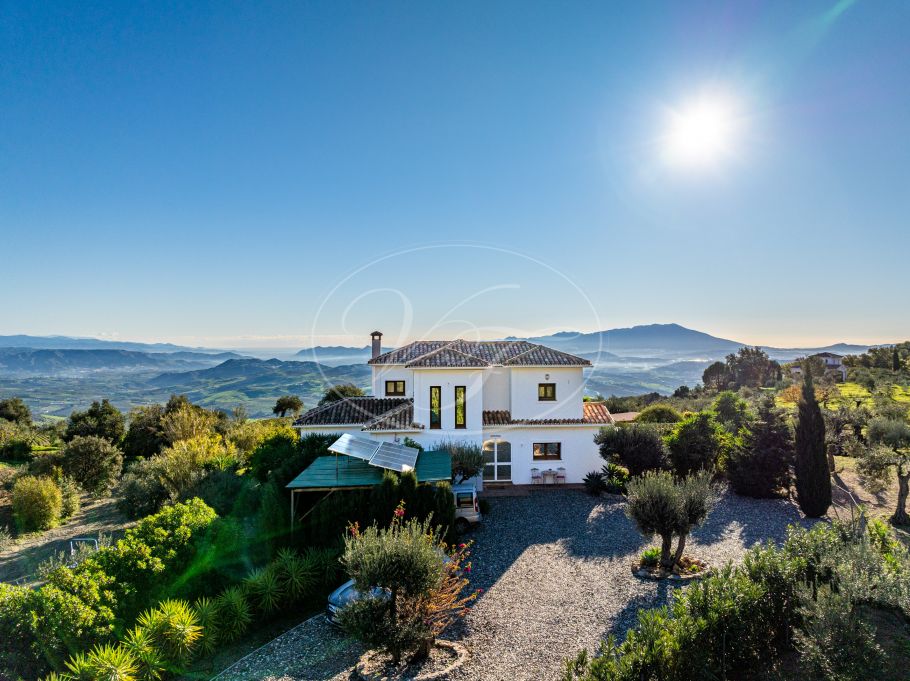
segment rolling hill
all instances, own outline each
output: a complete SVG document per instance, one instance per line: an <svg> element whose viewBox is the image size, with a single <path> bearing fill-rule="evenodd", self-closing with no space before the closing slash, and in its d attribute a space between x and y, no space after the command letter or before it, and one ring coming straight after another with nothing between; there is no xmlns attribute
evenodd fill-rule
<svg viewBox="0 0 910 681"><path fill-rule="evenodd" d="M213 354L185 351L152 353L117 349L52 349L0 348L0 373L15 376L33 375L38 376L71 375L94 371L114 371L131 372L144 371L189 370L209 367L229 359L242 357L234 353L225 352Z"/></svg>

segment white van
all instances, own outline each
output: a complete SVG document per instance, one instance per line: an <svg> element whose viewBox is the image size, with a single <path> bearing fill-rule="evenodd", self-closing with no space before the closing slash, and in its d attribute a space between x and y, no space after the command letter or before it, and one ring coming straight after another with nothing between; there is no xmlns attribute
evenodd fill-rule
<svg viewBox="0 0 910 681"><path fill-rule="evenodd" d="M455 503L455 528L457 532L462 533L468 530L471 526L481 522L482 518L480 511L476 487L472 484L459 484L452 487Z"/></svg>

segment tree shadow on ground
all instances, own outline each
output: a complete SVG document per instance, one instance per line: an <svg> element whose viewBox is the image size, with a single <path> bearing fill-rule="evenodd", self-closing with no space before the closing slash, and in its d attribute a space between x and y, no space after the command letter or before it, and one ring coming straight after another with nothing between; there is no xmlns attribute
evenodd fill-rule
<svg viewBox="0 0 910 681"><path fill-rule="evenodd" d="M768 499L758 499L738 495L728 489L723 491L714 509L706 521L691 534L692 539L700 545L707 546L720 542L730 533L738 534L744 546L748 548L770 539L779 544L785 540L788 526L797 525L808 528L815 524L818 520L806 518L792 500L784 498Z"/></svg>

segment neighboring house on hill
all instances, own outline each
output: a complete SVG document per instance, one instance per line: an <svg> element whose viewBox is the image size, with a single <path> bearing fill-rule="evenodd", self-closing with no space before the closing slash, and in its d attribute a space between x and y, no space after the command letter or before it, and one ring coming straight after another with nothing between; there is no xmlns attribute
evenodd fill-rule
<svg viewBox="0 0 910 681"><path fill-rule="evenodd" d="M822 363L825 373L829 373L833 374L843 382L847 381L847 367L843 364L844 356L835 353L827 352L822 352L810 356L806 359L816 359ZM790 367L790 373L792 378L796 379L802 377L802 371L801 360L796 360Z"/></svg>
<svg viewBox="0 0 910 681"><path fill-rule="evenodd" d="M487 483L526 484L545 481L580 483L587 472L600 469L603 464L593 437L599 429L615 422L603 402L583 402L585 368L591 366L589 360L527 341L418 341L389 352L380 352L381 333L373 331L372 396L349 398L311 409L297 418L293 425L302 432L349 433L396 441L409 437L428 449L441 440L473 441L482 447L487 461L482 479Z"/></svg>

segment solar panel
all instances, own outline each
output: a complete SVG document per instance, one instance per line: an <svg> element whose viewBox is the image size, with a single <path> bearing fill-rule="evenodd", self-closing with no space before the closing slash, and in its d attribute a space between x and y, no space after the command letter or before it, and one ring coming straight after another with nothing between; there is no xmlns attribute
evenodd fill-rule
<svg viewBox="0 0 910 681"><path fill-rule="evenodd" d="M398 472L414 469L419 451L418 449L398 444L357 437L349 434L343 434L328 448L332 453L340 454L367 461L370 465Z"/></svg>
<svg viewBox="0 0 910 681"><path fill-rule="evenodd" d="M364 438L358 438L349 434L343 434L340 438L327 449L333 453L345 455L364 460L369 461L379 448L381 443Z"/></svg>
<svg viewBox="0 0 910 681"><path fill-rule="evenodd" d="M383 442L380 447L374 455L369 461L370 465L383 468L401 473L407 470L413 470L416 464L417 455L419 454L419 450L409 447L388 442Z"/></svg>

